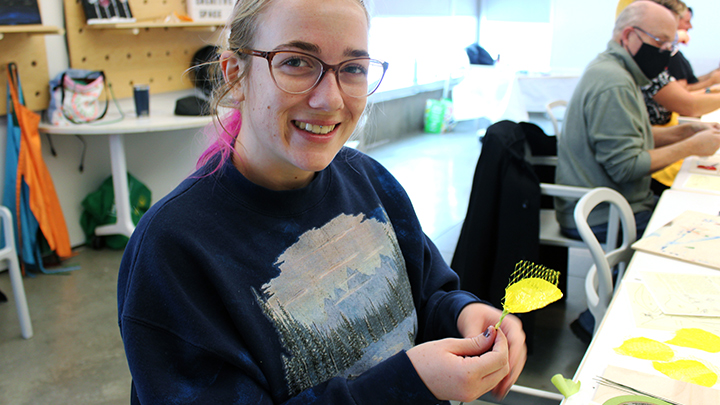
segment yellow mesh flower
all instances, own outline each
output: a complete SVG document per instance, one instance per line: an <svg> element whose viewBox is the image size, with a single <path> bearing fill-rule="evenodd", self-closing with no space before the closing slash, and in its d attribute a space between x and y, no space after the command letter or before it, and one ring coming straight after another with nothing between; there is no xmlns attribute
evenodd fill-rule
<svg viewBox="0 0 720 405"><path fill-rule="evenodd" d="M510 281L505 291L505 296L502 303L503 307L503 313L500 320L496 326L498 329L505 316L509 313L526 313L546 306L560 299L563 295L558 286L559 272L527 261L521 261L516 264L514 272L510 275Z"/></svg>

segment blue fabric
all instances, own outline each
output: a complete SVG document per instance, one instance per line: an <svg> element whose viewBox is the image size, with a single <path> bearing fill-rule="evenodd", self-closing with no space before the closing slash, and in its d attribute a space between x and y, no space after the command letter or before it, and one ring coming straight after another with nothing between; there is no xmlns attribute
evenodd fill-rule
<svg viewBox="0 0 720 405"><path fill-rule="evenodd" d="M17 229L16 194L16 181L21 132L14 115L9 83L7 83L7 129L4 183L2 204L10 210L13 220L14 234L18 235ZM4 234L0 233L0 239L2 239L2 246L5 246ZM16 237L16 251L18 251L19 243Z"/></svg>
<svg viewBox="0 0 720 405"><path fill-rule="evenodd" d="M595 321L594 317L590 311L587 309L581 313L577 319L577 321L581 328L585 331L592 337L594 331Z"/></svg>
<svg viewBox="0 0 720 405"><path fill-rule="evenodd" d="M15 220L13 226L16 237L16 249L25 264L34 267L38 266L39 246L37 240L39 225L32 212L29 205L29 189L26 183L22 181L19 211L19 215L22 232L18 229L18 212L16 187L18 167L18 158L20 150L21 136L21 130L17 121L10 92L10 83L7 83L7 137L6 160L3 199L3 203L10 211ZM23 104L22 88L18 77L17 82L19 101ZM41 260L39 265L43 266Z"/></svg>

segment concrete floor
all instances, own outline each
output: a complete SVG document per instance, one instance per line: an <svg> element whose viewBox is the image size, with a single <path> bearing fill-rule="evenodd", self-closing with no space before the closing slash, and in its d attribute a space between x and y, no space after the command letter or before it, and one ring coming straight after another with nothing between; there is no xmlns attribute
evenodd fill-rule
<svg viewBox="0 0 720 405"><path fill-rule="evenodd" d="M0 404L129 404L130 377L117 325L116 294L117 271L122 255L121 251L106 250L97 251L81 246L65 265L80 265L80 270L58 275L38 275L24 279L35 335L30 341L22 339L7 271L0 274L0 289L10 298L9 302L0 304ZM475 128L466 125L444 135L420 134L367 151L384 164L399 180L408 191L425 231L438 245L446 260L450 261L466 210L472 177L480 150ZM518 382L519 385L554 392L550 379L556 372L571 378L587 347L570 332L569 325L585 307L582 286L582 271L571 268L568 280L568 298L539 311L536 319L535 350ZM558 401L543 402L509 397L504 403L552 404ZM484 397L472 404L483 404L493 399Z"/></svg>

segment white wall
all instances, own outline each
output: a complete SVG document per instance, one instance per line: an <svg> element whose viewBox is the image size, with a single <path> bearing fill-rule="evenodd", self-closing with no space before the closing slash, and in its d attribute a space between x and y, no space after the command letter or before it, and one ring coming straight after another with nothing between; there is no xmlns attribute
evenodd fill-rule
<svg viewBox="0 0 720 405"><path fill-rule="evenodd" d="M681 49L683 53L690 61L697 76L704 74L718 67L720 59L720 24L717 23L717 17L720 10L720 3L716 0L687 0L686 3L694 10L694 17L692 21L694 28L689 32L691 39L687 46L681 45Z"/></svg>
<svg viewBox="0 0 720 405"><path fill-rule="evenodd" d="M614 23L617 0L584 1L570 0L553 0L552 18L553 30L551 66L555 70L581 70L600 52L604 50L610 37ZM720 60L720 25L715 21L720 8L720 3L716 0L687 0L684 2L695 11L693 21L694 29L690 31L691 41L687 46L681 45L682 52L688 58L697 74L704 74L717 67Z"/></svg>
<svg viewBox="0 0 720 405"><path fill-rule="evenodd" d="M374 0L370 5L373 16L397 16L401 15L422 16L449 16L454 15L477 16L478 10L478 0Z"/></svg>
<svg viewBox="0 0 720 405"><path fill-rule="evenodd" d="M585 1L579 2L575 0L554 0L552 8L552 21L553 28L550 65L553 70L581 72L590 61L599 53L604 50L610 38L614 23L617 0Z"/></svg>

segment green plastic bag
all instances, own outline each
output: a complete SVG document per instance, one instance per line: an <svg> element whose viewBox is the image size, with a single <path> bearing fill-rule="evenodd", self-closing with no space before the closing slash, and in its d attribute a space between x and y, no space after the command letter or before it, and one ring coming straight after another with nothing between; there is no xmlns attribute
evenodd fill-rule
<svg viewBox="0 0 720 405"><path fill-rule="evenodd" d="M450 129L453 120L452 101L449 99L442 99L438 100L434 99L427 99L424 117L424 130L428 133L442 133Z"/></svg>
<svg viewBox="0 0 720 405"><path fill-rule="evenodd" d="M113 249L121 249L125 247L129 239L123 235L111 235L99 236L95 235L95 229L100 226L117 222L116 206L114 200L113 180L111 175L101 185L98 190L88 194L82 202L83 211L80 220L80 224L86 236L86 243L97 249L106 246ZM128 186L130 197L131 213L132 221L136 226L144 213L149 209L152 197L151 192L144 184L128 173Z"/></svg>

